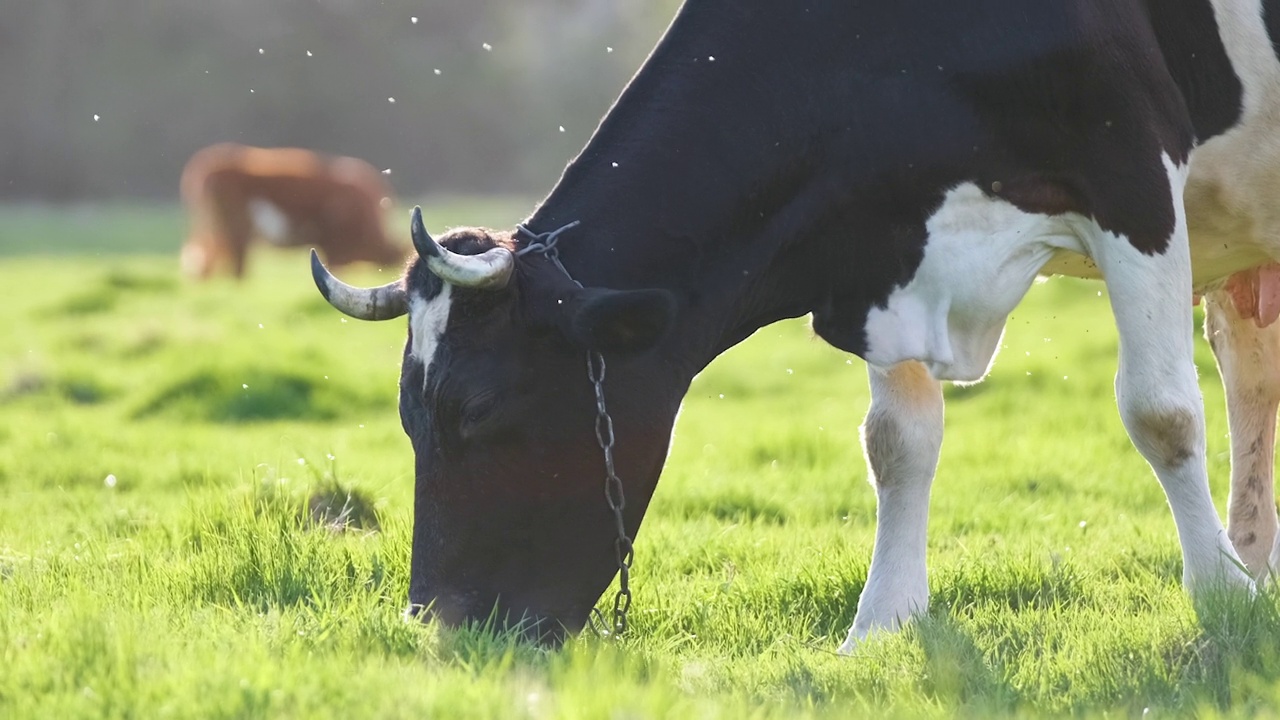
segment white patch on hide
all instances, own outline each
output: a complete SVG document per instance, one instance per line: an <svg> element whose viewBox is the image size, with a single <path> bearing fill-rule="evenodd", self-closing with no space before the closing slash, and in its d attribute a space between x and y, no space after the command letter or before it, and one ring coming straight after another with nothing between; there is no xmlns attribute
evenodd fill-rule
<svg viewBox="0 0 1280 720"><path fill-rule="evenodd" d="M410 351L412 356L423 364L425 382L441 339L446 329L451 306L451 286L445 282L439 294L428 300L416 294L412 295L409 304L409 319L412 337Z"/></svg>
<svg viewBox="0 0 1280 720"><path fill-rule="evenodd" d="M207 250L196 242L188 242L183 245L180 255L180 265L183 273L189 277L201 277L208 269L209 260Z"/></svg>
<svg viewBox="0 0 1280 720"><path fill-rule="evenodd" d="M1224 47L1243 88L1242 113L1237 126L1197 147L1191 155L1190 173L1184 195L1189 226L1194 287L1200 291L1215 287L1230 274L1280 257L1280 168L1280 66L1264 24L1261 3L1256 0L1213 0L1212 4Z"/></svg>
<svg viewBox="0 0 1280 720"><path fill-rule="evenodd" d="M1008 202L987 196L974 183L964 183L948 191L941 205L926 223L928 237L922 262L908 285L894 289L883 308L875 307L869 312L865 328L868 347L865 360L876 367L887 368L909 359L923 362L935 379L968 382L977 381L984 377L993 359L1008 315L1024 295L1040 270L1055 253L1062 251L1083 252L1073 224L1078 215L1050 216L1023 212Z"/></svg>
<svg viewBox="0 0 1280 720"><path fill-rule="evenodd" d="M269 201L261 198L251 198L247 205L256 233L273 245L284 246L288 236L289 224L287 216L275 205Z"/></svg>

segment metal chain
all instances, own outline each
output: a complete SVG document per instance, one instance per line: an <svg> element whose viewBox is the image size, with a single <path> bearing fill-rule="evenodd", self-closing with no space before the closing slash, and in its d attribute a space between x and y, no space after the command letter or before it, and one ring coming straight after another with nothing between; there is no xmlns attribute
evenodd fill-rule
<svg viewBox="0 0 1280 720"><path fill-rule="evenodd" d="M634 557L633 541L627 533L624 521L625 496L622 482L616 472L613 454L615 439L612 419L607 409L604 392L606 366L604 356L596 350L588 350L586 358L588 378L593 386L596 404L595 435L604 457L606 471L605 484L605 498L614 520L616 534L614 545L620 587L614 597L611 621L607 626L599 607L593 607L589 615L589 624L598 636L616 638L624 633L628 626L628 614L633 598L629 584L630 572ZM549 233L535 234L522 224L516 229L532 239L532 243L515 252L518 257L531 252L539 252L545 256L581 289L582 284L571 276L560 261L557 243L561 233L579 224L575 221Z"/></svg>
<svg viewBox="0 0 1280 720"><path fill-rule="evenodd" d="M581 221L574 221L553 231L539 234L534 233L523 225L517 225L517 231L531 238L532 242L515 252L515 256L522 256L531 252L537 252L548 255L568 278L580 287L582 287L581 283L572 278L559 261L556 247L560 234L579 225Z"/></svg>
<svg viewBox="0 0 1280 720"><path fill-rule="evenodd" d="M630 573L634 552L633 544L626 531L623 515L625 500L622 482L615 470L613 452L615 441L613 422L605 404L604 383L606 367L603 355L597 351L588 351L587 362L588 376L594 387L597 413L595 424L595 435L604 455L606 469L605 488L606 501L614 516L616 535L614 543L616 561L619 574L619 588L614 598L612 614L612 632L615 636L623 634L627 628L627 616L632 600L632 593L629 586Z"/></svg>

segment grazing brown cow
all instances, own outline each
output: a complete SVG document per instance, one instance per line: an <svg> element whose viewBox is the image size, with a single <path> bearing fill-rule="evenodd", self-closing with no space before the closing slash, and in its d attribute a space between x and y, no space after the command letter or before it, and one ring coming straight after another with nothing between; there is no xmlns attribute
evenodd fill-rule
<svg viewBox="0 0 1280 720"><path fill-rule="evenodd" d="M389 241L383 229L382 210L390 205L391 190L376 169L363 160L347 157L327 157L307 150L290 148L258 148L225 142L205 148L192 155L181 176L181 194L190 218L191 229L180 259L185 273L205 279L221 267L242 278L250 241L256 236L278 247L299 246L315 247L329 262L341 265L362 260L387 265L403 262L405 250Z"/></svg>

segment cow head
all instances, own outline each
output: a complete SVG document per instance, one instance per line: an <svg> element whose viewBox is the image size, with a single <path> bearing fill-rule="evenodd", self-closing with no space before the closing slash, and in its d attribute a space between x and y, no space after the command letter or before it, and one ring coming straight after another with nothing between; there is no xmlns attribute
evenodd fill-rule
<svg viewBox="0 0 1280 720"><path fill-rule="evenodd" d="M656 351L674 321L676 304L668 291L580 288L544 255L515 256L511 235L472 229L454 230L438 242L429 237L415 208L411 231L417 255L401 280L373 289L354 288L334 278L312 253L313 273L321 293L338 309L358 319L383 320L408 314L409 336L404 349L399 402L402 425L414 448L416 479L410 591L411 610L424 607L448 624L490 620L517 625L543 640L579 628L616 571L614 517L605 501L603 453L595 434L597 403L587 372L587 351L598 350L608 361L604 388L617 439L614 454L626 491L625 525L635 534L664 462L672 424L686 385Z"/></svg>

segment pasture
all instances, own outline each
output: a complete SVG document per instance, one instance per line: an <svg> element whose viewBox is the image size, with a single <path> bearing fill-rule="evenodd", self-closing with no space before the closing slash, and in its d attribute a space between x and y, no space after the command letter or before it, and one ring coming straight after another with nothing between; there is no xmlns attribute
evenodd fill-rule
<svg viewBox="0 0 1280 720"><path fill-rule="evenodd" d="M813 339L803 319L767 327L702 372L685 401L666 471L638 540L631 631L617 644L585 635L552 652L478 629L455 631L405 623L413 457L395 411L404 322L347 322L314 291L304 252L263 251L252 257L247 281L184 282L176 264L183 222L175 208L0 208L0 704L0 717L752 717L1259 716L1280 708L1280 616L1277 594L1206 600L1199 614L1180 587L1180 558L1172 520L1158 483L1120 426L1112 394L1117 339L1102 284L1058 279L1037 285L1011 318L993 374L983 385L947 389L947 433L933 494L929 547L933 604L926 622L868 643L849 659L834 654L853 616L870 557L875 507L856 434L868 401L863 364ZM1228 443L1222 394L1208 346L1200 339L1196 353L1207 407L1210 474L1219 511L1227 499ZM430 229L465 223L512 224L528 206L514 202L452 202L427 208ZM385 282L387 275L365 270L341 274L356 283Z"/></svg>

